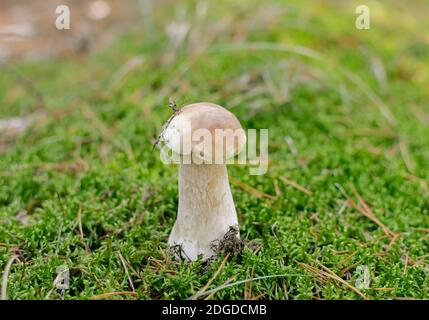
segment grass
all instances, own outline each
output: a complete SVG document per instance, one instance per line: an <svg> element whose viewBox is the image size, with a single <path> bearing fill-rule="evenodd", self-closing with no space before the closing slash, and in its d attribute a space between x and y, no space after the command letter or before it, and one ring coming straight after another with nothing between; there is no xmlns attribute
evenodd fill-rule
<svg viewBox="0 0 429 320"><path fill-rule="evenodd" d="M0 74L0 119L38 114L37 120L22 133L0 136L0 267L3 271L14 254L18 257L7 268L7 296L11 299L87 299L95 298L136 299L185 299L191 297L221 299L262 298L267 299L380 299L429 298L429 106L429 53L424 1L367 2L371 10L371 29L359 31L354 26L356 2L322 1L318 2L296 1L286 3L253 1L210 2L206 16L203 6L193 3L159 6L143 26L138 25L108 47L88 56L52 59L39 63L21 62L10 67L33 85L13 76L10 68ZM166 106L171 95L181 105L198 101L212 101L233 110L246 128L268 128L270 135L270 169L264 176L249 176L247 167L230 165L229 170L243 238L257 243L259 250L245 248L241 256L220 257L210 264L174 262L167 252L166 241L175 219L177 204L177 167L164 165L152 145L170 111ZM182 19L191 25L188 37L174 46L163 29L173 19ZM57 267L64 265L70 268L70 288L62 292L54 288ZM369 269L370 288L355 287L363 265Z"/></svg>

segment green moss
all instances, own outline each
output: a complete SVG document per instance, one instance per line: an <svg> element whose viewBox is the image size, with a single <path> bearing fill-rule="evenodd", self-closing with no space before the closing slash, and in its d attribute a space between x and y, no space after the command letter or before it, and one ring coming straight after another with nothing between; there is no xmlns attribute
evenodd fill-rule
<svg viewBox="0 0 429 320"><path fill-rule="evenodd" d="M0 139L6 149L0 155L0 270L4 269L15 247L20 260L14 262L8 280L8 296L13 299L44 299L52 289L58 265L70 267L70 287L64 294L65 299L87 299L102 293L132 290L118 254L126 260L137 295L123 298L160 299L184 299L198 293L220 266L223 256L207 266L200 262L188 264L172 261L166 250L167 238L175 219L177 204L177 167L163 165L152 145L163 122L169 117L168 98L173 95L181 105L197 101L213 101L231 108L246 128L269 128L271 169L264 176L249 176L246 167L229 167L230 175L249 185L269 194L276 195L276 183L282 194L275 200L259 199L233 185L242 238L262 245L256 253L247 248L240 257L230 258L208 289L214 289L228 281L282 274L287 276L257 280L252 285L252 295L270 299L361 299L357 294L332 279L324 281L300 267L300 261L318 268L317 260L354 286L358 277L357 266L369 266L372 289L361 289L369 299L389 299L398 297L429 298L429 233L429 192L425 187L429 181L428 68L428 49L420 38L428 26L424 18L409 24L410 16L423 12L407 4L407 9L392 13L392 20L386 19L388 3L378 3L371 30L361 32L354 28L354 7L298 1L278 6L261 1L236 2L226 1L210 5L207 21L199 25L193 18L195 5L187 4L189 19L195 23L202 39L213 37L206 50L197 54L187 42L176 51L176 59L169 63L161 62L169 49L163 29L175 13L170 6L153 14L152 33L138 27L100 52L84 58L19 64L14 67L44 94L46 120L32 126L21 136ZM0 118L31 114L38 110L35 96L7 73L1 72L0 78ZM221 51L241 35L249 41L305 46L322 54L320 60L276 50L250 50L244 45ZM346 199L339 186L356 201L351 185L355 187L384 225L400 235L393 243L376 224L351 207L342 208ZM142 66L111 87L115 74L130 58L143 57ZM245 292L245 283L217 291L213 299L243 299ZM379 84L373 72L370 60L376 56L383 61L387 77L386 85ZM378 100L370 100L372 91L389 107L398 123L393 127L380 112ZM312 191L310 196L282 182L280 177L288 177ZM341 70L352 72L365 83L364 89L345 76ZM15 217L25 209L29 220L26 226ZM268 73L277 91L270 90L263 78ZM298 152L293 153L285 140L289 136ZM263 10L272 15L272 24L264 21ZM54 289L48 297L58 299L61 293ZM77 214L81 209L82 239ZM400 30L402 20L409 23Z"/></svg>

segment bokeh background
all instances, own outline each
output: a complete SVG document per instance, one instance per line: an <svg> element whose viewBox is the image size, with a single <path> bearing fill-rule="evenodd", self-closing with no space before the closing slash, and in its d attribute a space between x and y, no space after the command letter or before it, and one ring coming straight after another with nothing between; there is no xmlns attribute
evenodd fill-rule
<svg viewBox="0 0 429 320"><path fill-rule="evenodd" d="M100 1L2 0L0 4L0 269L3 273L2 299L168 299L201 298L218 299L429 299L429 104L429 26L427 1L215 1ZM229 166L230 180L246 248L239 254L219 257L209 264L174 262L165 245L177 211L177 167L164 165L152 146L163 124L172 113L167 104L171 96L179 106L205 100L225 106L237 115L245 128L269 128L269 171L264 176L249 176L247 166ZM71 30L57 30L55 7L60 4L67 4L71 11ZM370 7L370 30L355 29L356 7L362 3ZM64 291L56 288L57 267L66 266L70 273L70 287Z"/></svg>

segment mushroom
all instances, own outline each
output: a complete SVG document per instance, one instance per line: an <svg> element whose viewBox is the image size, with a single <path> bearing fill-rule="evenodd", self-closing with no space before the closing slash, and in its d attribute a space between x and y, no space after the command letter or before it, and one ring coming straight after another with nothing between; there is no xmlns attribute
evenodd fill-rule
<svg viewBox="0 0 429 320"><path fill-rule="evenodd" d="M202 102L185 106L176 112L174 117L167 122L167 126L162 134L162 140L169 151L180 156L178 181L179 187L179 200L177 218L168 240L169 247L179 247L180 254L176 251L176 258L181 257L187 260L196 261L200 255L204 261L217 254L213 248L216 241L221 241L232 226L238 230L238 221L235 207L229 183L226 165L236 155L241 151L246 141L246 135L235 115L226 109L216 104ZM239 235L237 231L237 239Z"/></svg>

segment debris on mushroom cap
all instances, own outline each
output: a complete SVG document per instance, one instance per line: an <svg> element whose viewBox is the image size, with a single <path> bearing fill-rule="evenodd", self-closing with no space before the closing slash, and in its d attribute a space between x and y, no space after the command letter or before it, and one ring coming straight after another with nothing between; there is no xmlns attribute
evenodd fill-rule
<svg viewBox="0 0 429 320"><path fill-rule="evenodd" d="M170 149L178 154L187 156L191 155L202 160L206 163L218 163L219 159L223 164L226 159L238 154L243 147L246 141L246 135L240 124L239 120L228 110L218 105L204 102L184 106L170 122L163 135L163 141Z"/></svg>

